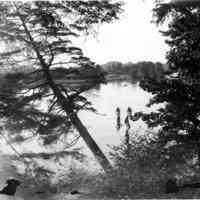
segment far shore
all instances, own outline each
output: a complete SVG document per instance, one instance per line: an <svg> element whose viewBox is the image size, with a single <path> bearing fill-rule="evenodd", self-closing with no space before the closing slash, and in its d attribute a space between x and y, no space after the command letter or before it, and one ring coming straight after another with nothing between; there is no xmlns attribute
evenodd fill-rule
<svg viewBox="0 0 200 200"><path fill-rule="evenodd" d="M106 80L109 81L130 81L131 80L131 76L127 74L107 74L106 76Z"/></svg>

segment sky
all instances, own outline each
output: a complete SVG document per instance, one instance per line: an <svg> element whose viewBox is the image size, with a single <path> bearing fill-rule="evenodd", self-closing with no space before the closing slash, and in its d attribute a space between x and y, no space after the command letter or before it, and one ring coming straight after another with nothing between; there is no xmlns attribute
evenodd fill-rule
<svg viewBox="0 0 200 200"><path fill-rule="evenodd" d="M147 61L162 62L166 62L165 57L168 46L164 42L164 37L158 31L163 27L158 27L151 22L152 16L153 0L124 0L125 4L123 8L124 8L124 12L120 15L120 20L114 21L110 24L105 24L98 28L98 33L95 37L91 36L87 38L82 39L81 46L87 56L91 58L91 60L99 64L103 64L110 61L119 61L124 63L129 62Z"/></svg>

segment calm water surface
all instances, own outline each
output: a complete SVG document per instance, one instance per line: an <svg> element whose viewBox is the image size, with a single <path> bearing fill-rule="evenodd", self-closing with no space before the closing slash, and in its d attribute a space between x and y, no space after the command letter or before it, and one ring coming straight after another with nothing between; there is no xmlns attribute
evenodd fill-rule
<svg viewBox="0 0 200 200"><path fill-rule="evenodd" d="M87 127L90 133L100 146L105 148L106 145L109 144L111 145L118 144L120 140L123 136L125 132L124 119L126 115L126 111L128 107L131 107L133 112L144 111L148 111L149 108L145 106L149 101L151 94L147 92L140 88L138 83L133 84L128 82L123 82L119 83L109 83L105 85L101 85L99 88L88 91L85 95L93 104L93 105L97 110L99 114L97 114L90 112L83 112L79 114L80 118ZM116 113L115 111L118 106L121 110L121 115L123 127L120 131L116 131ZM144 129L146 128L145 124L140 121L132 123L132 130Z"/></svg>
<svg viewBox="0 0 200 200"><path fill-rule="evenodd" d="M126 111L128 107L131 107L133 112L143 111L147 111L149 109L145 105L147 104L152 94L146 92L140 88L138 83L133 84L128 82L121 82L119 83L110 83L102 85L95 89L88 91L84 94L87 99L94 105L92 106L98 110L98 114L88 111L83 111L78 115L82 121L87 128L94 139L104 152L109 151L108 145L115 145L119 144L124 137L125 129L124 120L126 116ZM22 146L15 145L20 152L32 151L36 152L45 151L49 149L47 148L43 149L43 146L38 145L37 139L28 141ZM134 130L142 132L146 127L144 123L140 120L131 124L132 130L132 134L134 134ZM121 109L122 127L119 132L116 129L116 111L117 106ZM79 147L83 147L84 152L91 153L81 138L77 145ZM1 144L6 152L13 152L8 145ZM56 145L54 150L62 150L62 145ZM51 145L49 150L53 151Z"/></svg>
<svg viewBox="0 0 200 200"><path fill-rule="evenodd" d="M98 88L87 91L84 95L90 100L93 105L93 107L97 109L99 114L97 114L87 111L83 111L78 115L82 121L87 128L94 139L103 151L107 156L110 149L109 145L118 145L122 139L124 139L125 128L124 123L124 119L126 115L126 111L128 107L131 107L133 112L144 111L148 111L148 108L144 106L149 102L151 95L140 88L138 83L134 84L126 82L119 83L109 83L105 85L102 85ZM87 168L96 170L99 166L84 141L81 138L75 147L82 147L83 152L89 156L89 162L86 163ZM33 151L36 152L45 151L49 148L43 149L43 146L38 145L37 140L29 140L24 146L16 145L14 146L21 152ZM131 124L132 131L129 133L134 134L134 130L141 132L145 130L145 124L140 120ZM122 127L119 132L116 129L116 111L117 106L121 109ZM48 168L52 170L57 169L54 162L50 163L46 163L43 161L42 165L48 166ZM3 149L5 153L12 152L12 149L8 145L2 144L3 145L1 149ZM55 145L55 151L62 150L62 145ZM70 165L74 166L74 163L70 161L66 161L66 166ZM48 149L52 151L52 147Z"/></svg>

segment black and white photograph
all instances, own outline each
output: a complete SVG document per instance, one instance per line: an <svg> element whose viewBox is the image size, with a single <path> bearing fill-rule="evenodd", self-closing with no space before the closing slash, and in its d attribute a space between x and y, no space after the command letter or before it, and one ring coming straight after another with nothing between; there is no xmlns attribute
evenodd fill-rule
<svg viewBox="0 0 200 200"><path fill-rule="evenodd" d="M0 0L0 200L124 200L147 199L200 199L200 0L13 0Z"/></svg>

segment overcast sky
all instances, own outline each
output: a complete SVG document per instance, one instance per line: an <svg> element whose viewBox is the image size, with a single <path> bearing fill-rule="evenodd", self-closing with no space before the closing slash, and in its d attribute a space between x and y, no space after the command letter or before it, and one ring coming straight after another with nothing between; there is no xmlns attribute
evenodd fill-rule
<svg viewBox="0 0 200 200"><path fill-rule="evenodd" d="M124 8L125 12L121 15L121 19L110 24L99 27L99 32L96 38L92 37L82 41L81 45L87 55L94 61L100 64L110 61L132 62L143 61L156 61L165 62L165 55L168 48L164 42L164 38L159 32L160 27L157 27L155 24L151 23L152 15L153 1L151 0L141 1L143 0L124 0L125 4Z"/></svg>

